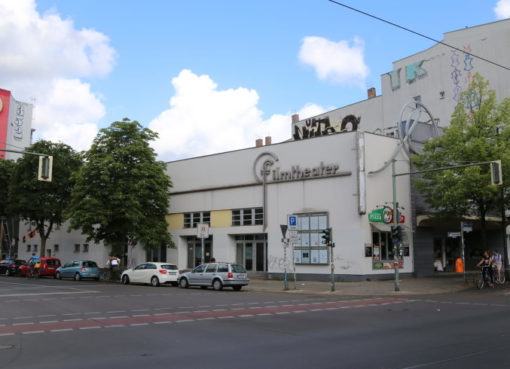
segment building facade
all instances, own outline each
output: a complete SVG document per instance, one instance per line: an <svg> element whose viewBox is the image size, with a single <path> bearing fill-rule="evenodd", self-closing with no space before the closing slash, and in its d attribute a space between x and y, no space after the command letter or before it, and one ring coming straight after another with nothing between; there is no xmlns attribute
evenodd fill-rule
<svg viewBox="0 0 510 369"><path fill-rule="evenodd" d="M333 262L337 280L389 277L393 272L394 258L390 224L395 213L405 232L398 269L404 274L431 275L435 258L440 258L445 267L460 255L459 240L447 236L459 230L461 223L433 224L427 217L428 211L412 188L409 175L396 176L396 195L393 196L391 162L395 159L397 173L408 173L410 169L409 155L426 139L438 134L440 128L447 126L461 93L469 87L475 73L481 74L496 92L498 100L509 97L510 73L503 66L510 66L510 51L506 46L510 37L510 19L445 33L443 41L423 51L394 62L391 71L381 76L381 95L369 88L367 99L317 116L300 119L296 114L291 120L289 141L167 163L167 171L173 182L170 198L170 210L167 219L175 248L164 245L148 254L139 246L127 249L123 259L130 265L147 259L174 262L183 270L212 259L243 263L250 272L279 277L285 272L296 272L300 278L327 279ZM92 258L101 264L110 251L102 245L87 245L82 235L60 231L51 236L48 245L60 245L54 254L65 260L93 255L91 250L99 250ZM508 248L508 238L503 246L498 219L489 224L489 243ZM322 241L321 234L325 228L332 228L335 247L330 250ZM281 232L292 214L298 222L290 234ZM474 232L465 235L467 244L475 244L479 241L474 221ZM20 247L20 257L28 256L27 247ZM400 204L397 212L393 207L394 199ZM287 245L281 240L286 238L293 239Z"/></svg>

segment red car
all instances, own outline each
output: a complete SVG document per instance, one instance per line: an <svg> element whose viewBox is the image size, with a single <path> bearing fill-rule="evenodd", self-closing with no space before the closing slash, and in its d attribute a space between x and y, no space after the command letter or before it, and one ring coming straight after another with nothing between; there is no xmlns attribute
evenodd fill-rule
<svg viewBox="0 0 510 369"><path fill-rule="evenodd" d="M55 277L55 273L58 267L62 266L61 265L60 259L52 257L43 257L39 259L40 263L40 267L38 268L39 276L50 276ZM26 276L31 266L27 265L23 265L19 267L19 274L22 276Z"/></svg>

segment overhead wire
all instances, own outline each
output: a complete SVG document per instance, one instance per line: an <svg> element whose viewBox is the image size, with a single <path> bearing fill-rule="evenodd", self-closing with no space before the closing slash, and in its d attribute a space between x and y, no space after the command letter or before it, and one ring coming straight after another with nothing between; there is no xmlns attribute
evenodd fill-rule
<svg viewBox="0 0 510 369"><path fill-rule="evenodd" d="M408 28L387 20L366 12L356 8L354 8L343 3L333 0L327 0L330 2L372 18L388 24L421 37L437 43L458 51L468 54L477 59L482 60L496 66L504 69L510 71L510 68L488 59L471 53L454 46L433 38L421 33Z"/></svg>

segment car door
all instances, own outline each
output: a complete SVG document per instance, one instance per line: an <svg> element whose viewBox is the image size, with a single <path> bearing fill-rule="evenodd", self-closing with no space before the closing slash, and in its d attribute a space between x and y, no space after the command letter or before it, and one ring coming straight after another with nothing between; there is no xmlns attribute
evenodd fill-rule
<svg viewBox="0 0 510 369"><path fill-rule="evenodd" d="M143 283L150 283L152 276L157 274L157 267L155 264L151 263L147 263L146 265L146 269L144 275L144 279Z"/></svg>
<svg viewBox="0 0 510 369"><path fill-rule="evenodd" d="M146 264L144 263L145 264L141 264L135 267L129 275L130 280L134 283L142 283L145 271L146 271Z"/></svg>
<svg viewBox="0 0 510 369"><path fill-rule="evenodd" d="M193 269L191 273L189 273L189 282L190 284L194 284L196 285L201 283L201 278L202 280L204 269L205 271L206 265L204 264L202 265L200 265Z"/></svg>
<svg viewBox="0 0 510 369"><path fill-rule="evenodd" d="M201 285L205 285L209 286L213 284L212 283L213 278L216 274L217 268L217 264L208 264L206 269L201 280Z"/></svg>
<svg viewBox="0 0 510 369"><path fill-rule="evenodd" d="M72 262L67 262L61 267L60 272L61 277L68 277L69 270L72 264Z"/></svg>

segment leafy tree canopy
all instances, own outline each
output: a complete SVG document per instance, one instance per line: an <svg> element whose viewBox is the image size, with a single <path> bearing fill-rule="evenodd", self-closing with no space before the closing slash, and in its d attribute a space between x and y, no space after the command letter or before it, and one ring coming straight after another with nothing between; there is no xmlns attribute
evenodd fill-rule
<svg viewBox="0 0 510 369"><path fill-rule="evenodd" d="M41 140L27 148L26 151L47 154L53 156L53 173L51 182L42 182L37 180L39 160L38 155L24 154L15 164L9 189L10 193L9 210L14 214L18 215L35 227L41 238L41 245L40 254L44 257L46 240L52 231L55 225L60 225L65 221L64 212L70 200L71 190L73 186L72 175L80 166L82 162L81 156L69 146L64 144Z"/></svg>
<svg viewBox="0 0 510 369"><path fill-rule="evenodd" d="M497 103L495 91L488 89L488 83L479 74L475 74L470 88L464 92L452 116L449 127L445 127L442 135L429 140L425 143L423 153L413 156L414 163L420 171L501 159L507 173L510 166L508 140L510 136L510 98ZM500 202L500 189L491 184L489 165L481 165L462 168L425 173L422 178L415 181L416 185L427 201L435 210L438 217L461 217L465 215L474 215L480 218L484 235L485 223L485 215Z"/></svg>
<svg viewBox="0 0 510 369"><path fill-rule="evenodd" d="M9 198L8 189L12 179L12 175L15 167L15 162L11 160L0 159L0 217L6 217L10 215L8 211L8 204Z"/></svg>
<svg viewBox="0 0 510 369"><path fill-rule="evenodd" d="M85 164L77 174L69 214L72 228L79 229L96 243L101 241L111 246L114 252L120 254L127 243L133 244L140 242L147 248L153 248L164 243L171 244L165 218L168 208L168 192L171 186L171 182L165 171L166 167L163 162L156 161L154 150L149 146L149 142L157 137L156 133L142 126L136 121L125 120L112 123L107 129L102 129L95 139L91 148L85 155Z"/></svg>

